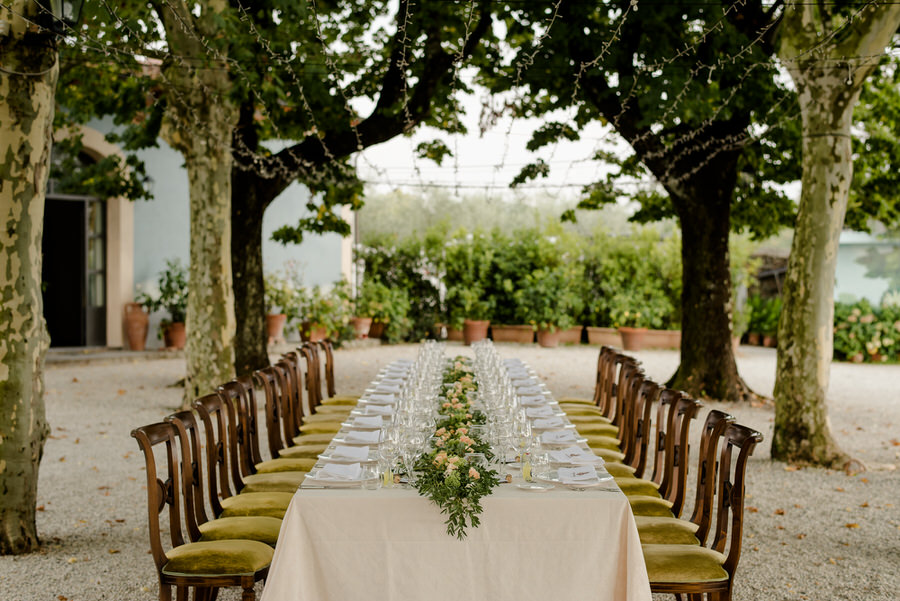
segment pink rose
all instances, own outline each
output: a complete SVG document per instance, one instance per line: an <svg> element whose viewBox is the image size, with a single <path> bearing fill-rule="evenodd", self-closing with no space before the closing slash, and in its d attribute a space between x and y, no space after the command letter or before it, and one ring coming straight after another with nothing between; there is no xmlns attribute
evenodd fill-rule
<svg viewBox="0 0 900 601"><path fill-rule="evenodd" d="M480 478L480 473L473 467L471 467L468 472L469 477L470 477L475 480L481 479Z"/></svg>

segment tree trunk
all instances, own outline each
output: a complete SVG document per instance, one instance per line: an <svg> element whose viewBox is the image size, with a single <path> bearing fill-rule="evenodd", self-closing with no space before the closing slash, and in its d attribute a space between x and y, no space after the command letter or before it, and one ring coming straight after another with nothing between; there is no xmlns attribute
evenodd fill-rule
<svg viewBox="0 0 900 601"><path fill-rule="evenodd" d="M266 203L260 200L253 183L256 179L245 175L245 171L235 168L233 176L232 211L232 266L234 277L235 314L237 326L235 342L235 367L238 376L246 375L269 365L265 324L266 309L264 295L262 244L262 224Z"/></svg>
<svg viewBox="0 0 900 601"><path fill-rule="evenodd" d="M171 50L176 56L193 58L186 61L174 61L164 69L169 91L164 132L166 140L183 155L189 179L190 213L190 276L186 322L187 338L186 350L187 368L183 405L187 407L198 396L214 392L216 388L234 377L234 347L235 325L231 259L231 202L232 138L238 119L238 109L231 96L232 83L228 74L227 53L221 49L212 51L205 46L220 29L216 16L228 7L220 0L207 0L200 9L200 18L194 17L183 1L167 3L160 13ZM190 31L184 26L192 22L199 30Z"/></svg>
<svg viewBox="0 0 900 601"><path fill-rule="evenodd" d="M786 9L781 55L798 89L803 131L802 191L789 262L783 290L784 303L778 330L778 359L775 388L776 409L772 450L772 458L791 462L831 466L844 466L850 458L835 444L827 415L826 396L833 350L834 276L840 235L843 225L852 175L851 132L852 113L864 80L872 70L873 62L841 65L839 61L846 56L876 56L881 53L900 23L900 9L895 5L866 9L843 34L835 46L822 49L820 32L828 26L812 4Z"/></svg>
<svg viewBox="0 0 900 601"><path fill-rule="evenodd" d="M721 177L734 172L723 167L718 178L709 180L706 185L689 186L690 194L671 197L679 215L682 232L682 324L681 361L678 369L667 385L688 392L691 396L731 401L741 401L754 396L738 374L731 339L732 291L729 254L730 210L733 183L718 182Z"/></svg>
<svg viewBox="0 0 900 601"><path fill-rule="evenodd" d="M0 39L0 52L6 72L0 73L0 218L3 224L0 233L0 392L0 554L27 553L39 547L35 516L39 465L49 428L45 414L43 372L44 359L49 342L43 314L41 283L42 259L41 250L46 186L50 155L55 90L58 76L56 42L48 37L25 33L28 27L21 14L33 20L36 10L33 2L14 1L9 33Z"/></svg>

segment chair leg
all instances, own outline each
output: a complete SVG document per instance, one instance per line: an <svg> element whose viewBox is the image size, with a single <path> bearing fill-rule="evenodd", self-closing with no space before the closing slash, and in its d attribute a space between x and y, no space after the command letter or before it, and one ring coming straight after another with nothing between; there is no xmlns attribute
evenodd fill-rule
<svg viewBox="0 0 900 601"><path fill-rule="evenodd" d="M159 597L160 601L172 601L172 595L171 586L160 583L159 588Z"/></svg>
<svg viewBox="0 0 900 601"><path fill-rule="evenodd" d="M217 587L211 587L209 592L208 601L216 601L219 590L219 588Z"/></svg>
<svg viewBox="0 0 900 601"><path fill-rule="evenodd" d="M244 601L255 601L256 597L255 596L255 592L252 584L251 586L243 588L241 600Z"/></svg>
<svg viewBox="0 0 900 601"><path fill-rule="evenodd" d="M183 586L178 586L176 585L175 589L176 597L176 601L188 601L189 587Z"/></svg>

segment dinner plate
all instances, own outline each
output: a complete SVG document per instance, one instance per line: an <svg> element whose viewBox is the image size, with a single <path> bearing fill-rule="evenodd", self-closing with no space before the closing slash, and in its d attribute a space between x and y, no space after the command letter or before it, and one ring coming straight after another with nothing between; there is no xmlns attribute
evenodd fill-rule
<svg viewBox="0 0 900 601"><path fill-rule="evenodd" d="M343 437L336 437L331 440L336 445L359 446L378 446L381 442L366 442L362 441L348 440Z"/></svg>
<svg viewBox="0 0 900 601"><path fill-rule="evenodd" d="M534 482L536 483L521 483L516 485L519 489L532 492L546 492L553 489L555 485Z"/></svg>
<svg viewBox="0 0 900 601"><path fill-rule="evenodd" d="M553 442L547 442L543 440L540 441L542 446L553 449L564 448L574 445L582 445L587 443L587 439L583 437L577 437L574 441L570 440L569 441Z"/></svg>
<svg viewBox="0 0 900 601"><path fill-rule="evenodd" d="M340 457L333 457L327 452L319 455L318 459L322 461L334 463L361 463L368 464L377 463L379 459L378 451L370 450L367 458L363 460ZM350 444L349 446L363 446L361 445L354 445Z"/></svg>
<svg viewBox="0 0 900 601"><path fill-rule="evenodd" d="M362 488L366 483L379 481L381 477L377 476L371 478L363 478L351 480L338 480L326 479L320 480L316 478L319 470L313 470L307 475L300 487L301 489L308 488Z"/></svg>
<svg viewBox="0 0 900 601"><path fill-rule="evenodd" d="M588 488L598 486L607 481L613 480L613 476L605 472L598 472L598 476L596 479L573 482L562 482L559 478L557 470L552 470L542 474L535 474L534 476L537 480L551 484L573 488Z"/></svg>
<svg viewBox="0 0 900 601"><path fill-rule="evenodd" d="M382 426L374 426L358 425L353 422L343 422L341 425L343 429L354 431L377 431L382 429ZM366 417L376 417L374 416L363 416Z"/></svg>

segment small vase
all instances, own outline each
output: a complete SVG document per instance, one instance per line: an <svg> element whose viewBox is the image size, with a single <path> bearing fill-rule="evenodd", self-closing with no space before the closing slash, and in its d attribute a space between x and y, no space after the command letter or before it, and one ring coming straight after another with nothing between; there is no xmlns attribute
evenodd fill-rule
<svg viewBox="0 0 900 601"><path fill-rule="evenodd" d="M463 327L463 339L465 345L470 345L475 342L486 339L490 322L489 320L465 320Z"/></svg>
<svg viewBox="0 0 900 601"><path fill-rule="evenodd" d="M575 326L564 330L559 330L559 344L580 344L582 333L582 326Z"/></svg>
<svg viewBox="0 0 900 601"><path fill-rule="evenodd" d="M620 334L615 328L601 327L597 327L587 326L588 343L592 345L598 345L618 348L622 348L622 342Z"/></svg>
<svg viewBox="0 0 900 601"><path fill-rule="evenodd" d="M285 343L284 332L287 316L284 314L266 314L267 338L267 344L281 343Z"/></svg>
<svg viewBox="0 0 900 601"><path fill-rule="evenodd" d="M135 351L144 351L149 327L149 317L147 313L139 303L125 303L125 311L126 331L130 350Z"/></svg>
<svg viewBox="0 0 900 601"><path fill-rule="evenodd" d="M356 338L361 339L368 337L370 334L370 330L373 322L372 318L366 317L354 317L350 320L354 329Z"/></svg>
<svg viewBox="0 0 900 601"><path fill-rule="evenodd" d="M163 333L165 347L168 349L179 350L184 349L186 342L186 335L185 324L182 322L176 322L168 324Z"/></svg>
<svg viewBox="0 0 900 601"><path fill-rule="evenodd" d="M748 339L748 344L755 346L759 346L761 343L761 334L754 332L752 333L748 333L747 337Z"/></svg>
<svg viewBox="0 0 900 601"><path fill-rule="evenodd" d="M446 328L448 341L463 341L463 330L455 328L451 326L447 325Z"/></svg>
<svg viewBox="0 0 900 601"><path fill-rule="evenodd" d="M642 350L644 345L644 337L646 333L646 328L621 327L618 329L622 340L624 350L637 351Z"/></svg>
<svg viewBox="0 0 900 601"><path fill-rule="evenodd" d="M299 330L302 342L314 342L327 339L328 335L328 331L326 327L316 323L308 322L302 322Z"/></svg>
<svg viewBox="0 0 900 601"><path fill-rule="evenodd" d="M559 345L562 332L557 329L551 331L550 329L539 329L537 332L537 339L539 346L546 348L554 348Z"/></svg>
<svg viewBox="0 0 900 601"><path fill-rule="evenodd" d="M762 340L763 347L774 348L777 346L777 340L775 336L771 335L763 335Z"/></svg>

